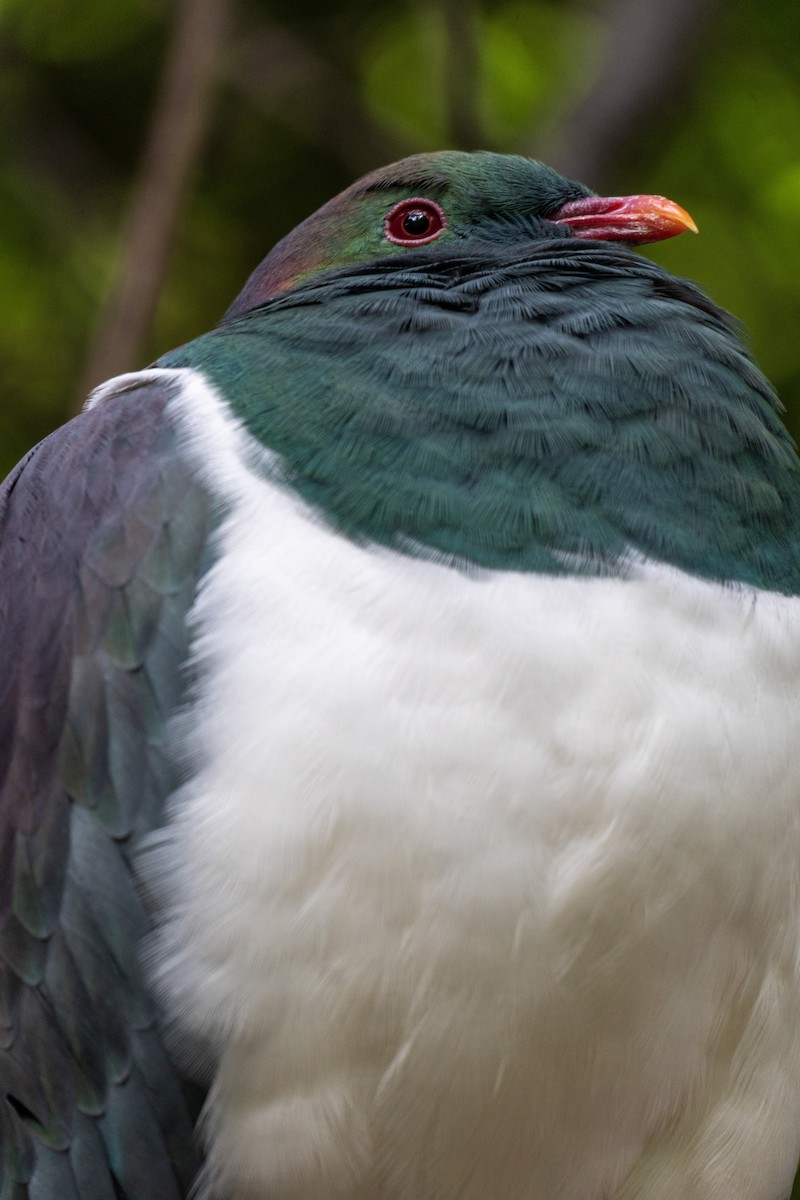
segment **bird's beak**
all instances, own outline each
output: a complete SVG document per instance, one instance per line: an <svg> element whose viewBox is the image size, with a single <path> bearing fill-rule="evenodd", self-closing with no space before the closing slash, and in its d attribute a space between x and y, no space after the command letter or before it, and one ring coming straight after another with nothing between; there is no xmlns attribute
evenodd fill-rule
<svg viewBox="0 0 800 1200"><path fill-rule="evenodd" d="M600 240L623 240L639 244L650 243L666 239L687 231L698 232L696 224L684 209L666 197L649 195L635 195L622 197L587 197L569 202L548 219L556 224L568 226L576 237Z"/></svg>

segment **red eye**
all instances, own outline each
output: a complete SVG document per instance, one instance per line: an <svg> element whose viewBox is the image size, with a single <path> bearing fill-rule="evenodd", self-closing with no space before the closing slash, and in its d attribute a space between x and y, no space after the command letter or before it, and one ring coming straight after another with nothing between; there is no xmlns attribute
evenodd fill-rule
<svg viewBox="0 0 800 1200"><path fill-rule="evenodd" d="M415 197L398 202L387 214L384 225L384 236L393 243L404 246L422 245L435 240L447 225L445 214L441 207L430 199Z"/></svg>

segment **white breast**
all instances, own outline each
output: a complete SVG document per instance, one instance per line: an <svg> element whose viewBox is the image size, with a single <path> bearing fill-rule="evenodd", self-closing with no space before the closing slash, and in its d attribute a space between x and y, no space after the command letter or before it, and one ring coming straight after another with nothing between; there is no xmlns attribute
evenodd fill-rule
<svg viewBox="0 0 800 1200"><path fill-rule="evenodd" d="M171 1010L184 1029L212 1040L220 1059L209 1112L209 1186L238 1200L778 1200L787 1190L800 1146L800 995L798 961L800 837L800 611L796 600L698 582L671 569L647 565L630 581L465 572L343 541L255 469L252 449L200 377L189 374L175 410L191 449L229 513L194 615L200 682L192 728L184 731L192 778L177 799L160 864L171 912L158 951L158 975Z"/></svg>

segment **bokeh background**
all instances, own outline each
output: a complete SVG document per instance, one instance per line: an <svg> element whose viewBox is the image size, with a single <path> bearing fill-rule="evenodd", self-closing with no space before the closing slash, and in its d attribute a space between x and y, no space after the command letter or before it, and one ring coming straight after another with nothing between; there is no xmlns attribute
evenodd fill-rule
<svg viewBox="0 0 800 1200"><path fill-rule="evenodd" d="M366 170L409 153L443 147L498 149L539 156L604 193L663 192L689 209L702 231L645 251L678 273L694 278L744 322L752 347L781 392L794 433L800 433L800 9L797 0L298 0L0 0L0 476L33 443L77 410L90 386L111 374L138 367L214 324L269 247L314 208Z"/></svg>

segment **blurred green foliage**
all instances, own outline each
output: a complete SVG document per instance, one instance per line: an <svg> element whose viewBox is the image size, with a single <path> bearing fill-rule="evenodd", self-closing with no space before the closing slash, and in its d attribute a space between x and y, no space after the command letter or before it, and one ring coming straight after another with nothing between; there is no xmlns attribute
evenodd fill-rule
<svg viewBox="0 0 800 1200"><path fill-rule="evenodd" d="M599 38L603 26L592 11L583 6L517 0L513 3L474 6L473 15L476 52L475 75L477 124L487 146L516 152L544 126L581 85L582 47ZM379 121L418 150L435 150L447 145L450 133L445 93L448 51L446 24L442 10L434 5L396 6L393 14L375 29L360 67L364 99Z"/></svg>
<svg viewBox="0 0 800 1200"><path fill-rule="evenodd" d="M403 0L388 4L364 0L238 1L222 59L205 148L182 207L177 238L154 328L140 365L213 324L273 242L358 173L402 154L463 141L502 150L538 152L592 80L603 52L607 18L604 5L553 0L482 0L463 4L474 52L466 79L453 79L452 4ZM0 256L0 476L30 445L73 411L92 335L119 258L124 216L153 111L176 8L168 0L7 0L0 13ZM646 123L605 178L585 181L608 192L660 191L686 206L700 225L700 238L684 237L648 251L674 271L696 279L747 326L758 357L781 391L795 428L800 429L800 92L797 63L800 11L795 0L720 4L693 79Z"/></svg>

